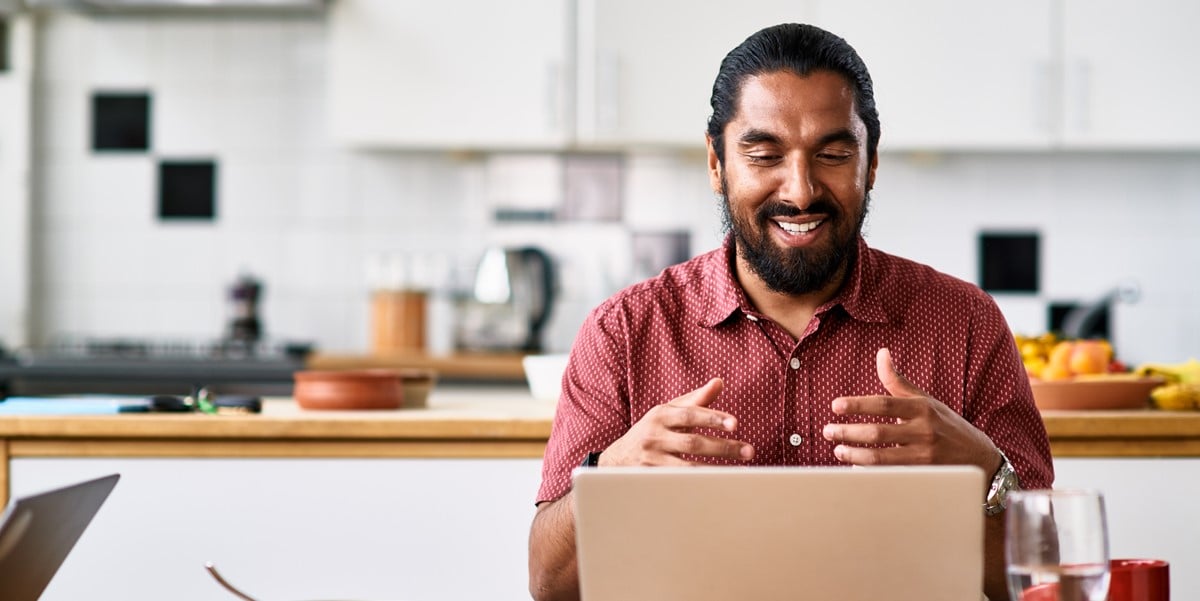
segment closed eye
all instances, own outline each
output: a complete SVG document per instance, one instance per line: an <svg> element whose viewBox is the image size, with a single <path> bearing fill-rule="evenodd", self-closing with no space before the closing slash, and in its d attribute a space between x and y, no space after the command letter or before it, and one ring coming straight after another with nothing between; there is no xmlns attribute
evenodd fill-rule
<svg viewBox="0 0 1200 601"><path fill-rule="evenodd" d="M764 154L746 154L744 155L750 163L758 165L768 165L776 163L781 160L782 157L778 155Z"/></svg>

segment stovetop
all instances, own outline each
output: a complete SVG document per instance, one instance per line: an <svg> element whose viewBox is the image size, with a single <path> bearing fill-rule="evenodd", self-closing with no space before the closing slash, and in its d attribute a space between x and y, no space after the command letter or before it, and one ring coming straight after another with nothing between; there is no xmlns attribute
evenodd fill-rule
<svg viewBox="0 0 1200 601"><path fill-rule="evenodd" d="M207 386L223 393L244 394L287 395L291 393L294 372L305 368L305 361L312 348L308 343L261 341L253 343L225 340L205 341L158 340L130 338L61 338L43 347L19 349L8 357L0 358L0 397L21 395L102 393L109 394L178 394L199 386Z"/></svg>
<svg viewBox="0 0 1200 601"><path fill-rule="evenodd" d="M23 366L90 363L111 365L152 363L160 365L168 363L192 364L197 363L286 363L291 364L302 363L312 349L312 344L284 341L261 341L251 342L225 339L208 341L134 338L60 338L45 346L17 350L13 356L16 363Z"/></svg>

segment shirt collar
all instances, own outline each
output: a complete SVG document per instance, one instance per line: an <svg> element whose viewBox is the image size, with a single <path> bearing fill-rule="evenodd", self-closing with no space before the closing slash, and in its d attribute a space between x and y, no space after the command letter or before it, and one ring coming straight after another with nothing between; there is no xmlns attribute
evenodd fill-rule
<svg viewBox="0 0 1200 601"><path fill-rule="evenodd" d="M729 233L725 238L720 251L712 254L712 258L704 269L705 297L707 304L699 325L712 328L727 320L737 312L748 313L753 311L749 300L736 278L734 268L736 252L733 234ZM878 271L875 258L863 238L859 236L857 240L857 251L856 258L842 287L836 295L817 309L816 314L822 314L839 305L854 319L870 322L888 322L888 316L881 299L870 291L877 290Z"/></svg>

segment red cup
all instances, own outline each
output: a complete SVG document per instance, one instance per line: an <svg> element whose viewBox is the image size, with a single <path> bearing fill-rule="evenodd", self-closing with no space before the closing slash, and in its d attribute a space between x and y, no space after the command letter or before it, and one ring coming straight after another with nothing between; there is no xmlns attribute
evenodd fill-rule
<svg viewBox="0 0 1200 601"><path fill-rule="evenodd" d="M1145 559L1114 559L1110 561L1111 571L1108 601L1169 601L1169 563L1163 560Z"/></svg>

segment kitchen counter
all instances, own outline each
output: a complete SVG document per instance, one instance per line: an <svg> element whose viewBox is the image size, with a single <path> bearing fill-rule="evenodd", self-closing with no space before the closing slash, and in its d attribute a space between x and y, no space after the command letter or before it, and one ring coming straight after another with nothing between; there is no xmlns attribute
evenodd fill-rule
<svg viewBox="0 0 1200 601"><path fill-rule="evenodd" d="M541 458L550 431L554 405L533 400L523 387L494 387L438 386L430 396L427 408L389 411L306 411L289 399L267 399L261 415L140 414L69 416L5 416L0 419L0 502L7 501L10 460L23 457L237 457ZM1200 413L1146 411L1048 411L1043 414L1055 458L1200 457Z"/></svg>
<svg viewBox="0 0 1200 601"><path fill-rule="evenodd" d="M430 355L422 353L397 352L381 354L353 354L315 353L309 356L306 362L307 369L415 368L426 368L436 370L440 381L477 382L505 382L524 383L525 377L522 361L524 353L458 353L446 355Z"/></svg>

